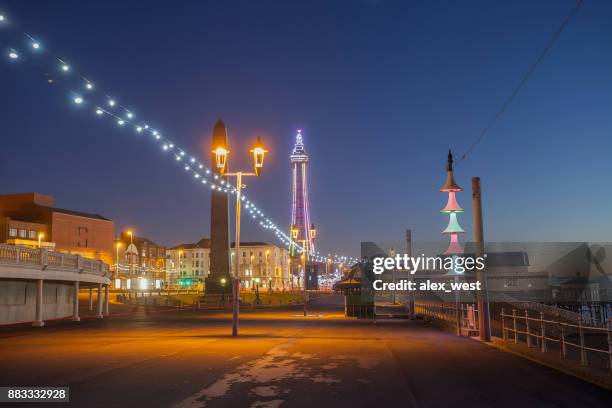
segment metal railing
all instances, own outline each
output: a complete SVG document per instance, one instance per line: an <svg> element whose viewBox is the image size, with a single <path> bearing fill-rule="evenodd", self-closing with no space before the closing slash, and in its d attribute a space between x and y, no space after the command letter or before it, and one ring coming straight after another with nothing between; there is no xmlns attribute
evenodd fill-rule
<svg viewBox="0 0 612 408"><path fill-rule="evenodd" d="M578 313L553 306L531 301L526 301L518 300L505 293L497 293L496 296L498 301L505 302L518 309L530 310L536 312L543 312L550 315L558 315L565 320L576 322L577 323L581 318L583 324L588 324L595 325L595 322L588 318L583 317L580 313Z"/></svg>
<svg viewBox="0 0 612 408"><path fill-rule="evenodd" d="M31 248L4 244L0 244L0 265L6 265L36 269L42 269L57 270L78 273L84 273L101 276L110 276L108 264L96 259L85 258L79 255L50 251L42 249Z"/></svg>
<svg viewBox="0 0 612 408"><path fill-rule="evenodd" d="M502 336L505 341L509 341L509 334L511 332L515 345L524 339L528 347L536 347L543 353L549 352L551 345L559 345L559 356L564 359L568 358L568 348L575 348L579 353L580 365L585 367L589 365L589 361L587 357L588 352L608 355L608 367L612 373L612 321L608 321L605 327L585 325L581 317L577 324L564 322L558 316L556 320L546 319L544 312L540 312L538 317L530 316L529 311L524 309L524 314L519 314L516 309L512 309L512 314L506 314L503 307L501 311ZM607 342L607 349L586 345L586 339L589 335L603 343L604 334ZM507 319L511 319L511 327L506 324ZM570 341L577 337L578 342Z"/></svg>
<svg viewBox="0 0 612 408"><path fill-rule="evenodd" d="M476 304L468 303L445 302L426 300L417 300L415 303L415 313L443 321L456 326L457 334L461 334L461 329L467 329L471 331L478 331L478 310Z"/></svg>

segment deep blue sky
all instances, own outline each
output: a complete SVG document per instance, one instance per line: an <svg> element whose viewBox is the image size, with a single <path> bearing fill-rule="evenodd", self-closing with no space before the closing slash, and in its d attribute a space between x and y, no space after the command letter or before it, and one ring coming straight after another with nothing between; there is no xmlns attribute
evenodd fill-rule
<svg viewBox="0 0 612 408"><path fill-rule="evenodd" d="M250 165L246 150L254 135L262 134L271 151L263 177L248 181L248 192L279 226L290 224L290 176L288 159L296 127L302 128L311 158L311 213L319 231L320 249L358 254L359 240L400 240L406 227L411 227L416 240L438 240L447 220L439 211L446 199L438 190L444 180L446 152L450 146L459 156L491 118L574 5L574 0L528 1L410 1L406 0L282 1L0 1L0 8L43 43L149 122L156 124L171 138L207 158L210 131L217 117L227 122L235 164ZM457 181L468 190L458 197L468 211L459 219L471 236L470 177L482 177L487 240L610 240L612 121L612 2L601 0L587 0L517 99L472 155L456 169ZM111 123L97 120L90 110L74 108L66 94L50 87L28 61L12 64L0 62L0 137L0 193L38 191L54 195L58 206L100 213L162 244L172 245L209 235L209 194L153 145ZM272 240L272 236L246 222L243 240ZM0 33L0 45L5 49L15 41Z"/></svg>

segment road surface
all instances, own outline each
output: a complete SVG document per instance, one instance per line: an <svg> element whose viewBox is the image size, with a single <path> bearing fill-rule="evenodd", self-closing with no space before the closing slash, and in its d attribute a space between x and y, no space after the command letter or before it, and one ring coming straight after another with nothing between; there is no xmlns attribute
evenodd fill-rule
<svg viewBox="0 0 612 408"><path fill-rule="evenodd" d="M80 322L52 322L43 328L1 328L0 337L0 385L71 386L71 407L315 407L540 407L572 406L609 407L612 393L473 340L442 332L425 322L413 322L397 319L374 322L345 319L336 310L315 310L317 316L301 317L299 309L242 313L240 338L230 338L229 314L209 311L189 311L148 313L141 306L135 314L99 320L91 319Z"/></svg>

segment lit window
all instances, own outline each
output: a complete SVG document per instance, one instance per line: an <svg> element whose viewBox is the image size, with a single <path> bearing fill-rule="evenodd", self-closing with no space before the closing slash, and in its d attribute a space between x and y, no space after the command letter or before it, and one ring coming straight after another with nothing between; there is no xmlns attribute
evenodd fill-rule
<svg viewBox="0 0 612 408"><path fill-rule="evenodd" d="M15 228L10 228L9 232L9 236L14 237L18 236L17 235L17 229Z"/></svg>
<svg viewBox="0 0 612 408"><path fill-rule="evenodd" d="M24 238L26 238L26 230L20 229L19 232L19 237Z"/></svg>
<svg viewBox="0 0 612 408"><path fill-rule="evenodd" d="M36 239L37 237L36 231L32 230L30 230L29 233L29 238L32 239Z"/></svg>

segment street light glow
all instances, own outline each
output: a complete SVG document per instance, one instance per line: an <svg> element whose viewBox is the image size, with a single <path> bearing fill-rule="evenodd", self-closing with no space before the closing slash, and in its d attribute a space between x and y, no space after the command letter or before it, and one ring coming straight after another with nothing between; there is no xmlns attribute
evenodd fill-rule
<svg viewBox="0 0 612 408"><path fill-rule="evenodd" d="M77 96L77 97L74 98L74 103L76 104L80 104L84 101L83 100L82 98Z"/></svg>
<svg viewBox="0 0 612 408"><path fill-rule="evenodd" d="M212 152L216 155L215 156L216 165L222 175L224 173L227 159L227 155L229 154L229 150L221 146L219 146Z"/></svg>

